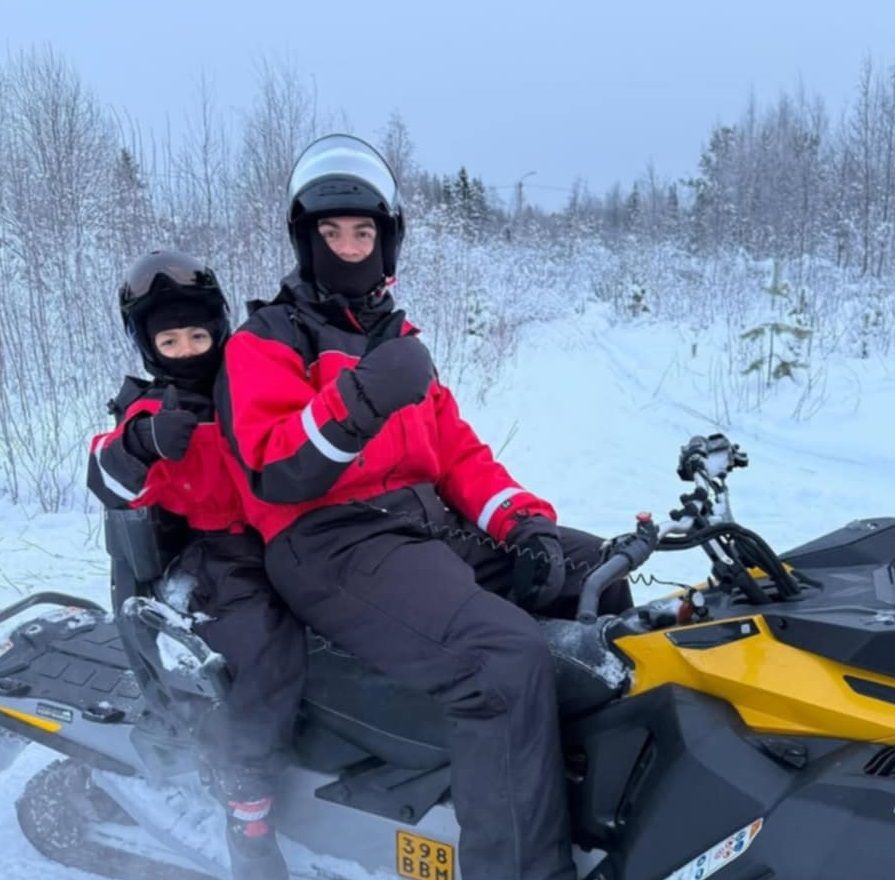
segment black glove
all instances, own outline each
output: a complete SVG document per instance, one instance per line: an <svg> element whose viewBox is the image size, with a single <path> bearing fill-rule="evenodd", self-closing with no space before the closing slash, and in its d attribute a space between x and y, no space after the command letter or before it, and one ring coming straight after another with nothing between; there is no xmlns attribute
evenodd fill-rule
<svg viewBox="0 0 895 880"><path fill-rule="evenodd" d="M338 380L343 399L351 417L361 433L371 436L378 432L386 418L396 411L408 405L421 403L435 375L434 366L427 348L414 334L383 341L361 359L353 371L344 373Z"/></svg>
<svg viewBox="0 0 895 880"><path fill-rule="evenodd" d="M559 596L565 583L565 560L557 526L544 516L534 515L520 520L519 524L513 527L507 537L507 542L515 556L512 577L512 589L517 604L529 611L535 611L547 606Z"/></svg>
<svg viewBox="0 0 895 880"><path fill-rule="evenodd" d="M165 390L162 407L155 415L139 415L129 422L125 431L125 444L133 454L148 464L160 459L179 461L184 457L193 434L199 422L198 417L191 412L177 408L177 394L174 386L168 386Z"/></svg>

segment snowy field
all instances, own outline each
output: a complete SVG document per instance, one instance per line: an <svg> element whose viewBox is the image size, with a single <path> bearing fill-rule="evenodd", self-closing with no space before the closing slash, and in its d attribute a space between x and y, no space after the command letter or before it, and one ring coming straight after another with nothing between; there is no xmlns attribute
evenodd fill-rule
<svg viewBox="0 0 895 880"><path fill-rule="evenodd" d="M630 530L637 512L646 509L663 520L685 486L674 474L679 447L693 435L722 430L750 454L750 467L734 473L730 481L734 516L781 551L859 517L895 514L895 449L892 402L895 397L895 361L863 360L828 362L805 406L805 388L784 378L759 411L743 412L724 402L726 385L717 372L718 349L711 337L699 340L698 357L693 354L692 335L673 326L650 323L612 325L596 305L574 320L530 326L515 359L484 403L467 402L463 413L522 483L554 502L563 523L609 535ZM108 579L97 514L35 515L20 507L0 506L0 603L7 604L30 592L52 589L75 593L106 603ZM33 850L18 830L14 803L27 779L54 757L49 751L31 745L0 777L0 875L6 880L85 880L91 875L54 866ZM705 558L695 551L655 556L645 567L634 593L641 601L668 591L648 578L701 580L706 572ZM361 880L369 875L348 865L347 873ZM801 400L806 419L792 418ZM715 421L726 410L730 424ZM308 855L308 865L321 862Z"/></svg>

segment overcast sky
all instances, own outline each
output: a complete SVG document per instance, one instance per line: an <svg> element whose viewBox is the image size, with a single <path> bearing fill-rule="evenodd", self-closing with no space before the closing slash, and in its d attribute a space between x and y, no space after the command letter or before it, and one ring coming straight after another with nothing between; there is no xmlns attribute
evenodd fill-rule
<svg viewBox="0 0 895 880"><path fill-rule="evenodd" d="M883 0L547 0L207 0L0 0L0 48L8 54L33 46L51 46L70 62L96 96L150 128L162 130L168 119L174 131L197 104L198 83L204 71L221 108L245 108L251 103L259 60L286 61L315 85L322 110L344 111L354 132L375 142L393 110L404 117L421 166L443 174L463 166L510 197L514 183L525 175L526 198L558 206L576 175L584 177L596 193L619 181L628 186L651 162L661 177L675 178L695 172L701 148L715 123L737 121L752 91L762 105L803 83L809 93L821 95L833 117L853 98L863 58L870 56L881 69L895 63L895 1Z"/></svg>

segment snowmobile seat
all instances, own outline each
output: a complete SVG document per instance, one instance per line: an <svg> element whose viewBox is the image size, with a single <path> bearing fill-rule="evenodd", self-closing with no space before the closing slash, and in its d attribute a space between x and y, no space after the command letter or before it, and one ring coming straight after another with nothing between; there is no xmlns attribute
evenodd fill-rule
<svg viewBox="0 0 895 880"><path fill-rule="evenodd" d="M189 585L177 573L176 559L188 533L184 521L154 508L106 512L106 545L112 561L112 597L127 651L148 701L169 715L182 697L217 696L225 686L215 666L199 651L201 639L176 624L178 614L188 619ZM304 701L305 731L316 726L389 765L418 771L447 765L446 720L441 705L429 695L411 689L372 669L309 630L309 671ZM620 695L627 684L627 674L606 643L600 627L586 627L574 621L544 621L545 632L556 666L561 711L568 715L603 704ZM198 666L214 675L211 683L195 676L186 685L187 694L173 692L184 683L166 667L159 652L159 633L176 640L199 660ZM169 616L159 602L173 610Z"/></svg>
<svg viewBox="0 0 895 880"><path fill-rule="evenodd" d="M303 706L307 721L330 731L353 745L391 765L412 769L429 769L448 763L445 733L446 722L441 706L429 695L413 690L366 666L354 656L339 650L314 633L309 633L309 671Z"/></svg>
<svg viewBox="0 0 895 880"><path fill-rule="evenodd" d="M430 769L449 762L445 731L446 723L442 707L430 695L412 690L366 667L356 658L333 647L325 640L312 633L309 653L310 665L304 707L309 719L387 763L409 769ZM600 618L596 626L586 626L575 621L543 620L544 633L554 659L560 710L566 716L588 712L619 697L629 685L629 670L609 645L606 634L617 622L615 617Z"/></svg>

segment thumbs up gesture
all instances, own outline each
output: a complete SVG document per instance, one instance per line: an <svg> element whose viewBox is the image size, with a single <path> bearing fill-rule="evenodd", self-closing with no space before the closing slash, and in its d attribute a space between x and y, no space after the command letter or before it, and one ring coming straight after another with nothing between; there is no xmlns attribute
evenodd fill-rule
<svg viewBox="0 0 895 880"><path fill-rule="evenodd" d="M178 408L178 398L176 388L169 384L165 389L162 402L162 407L154 416L138 416L133 423L133 436L142 458L179 461L184 457L193 434L198 424L198 417L189 411Z"/></svg>

